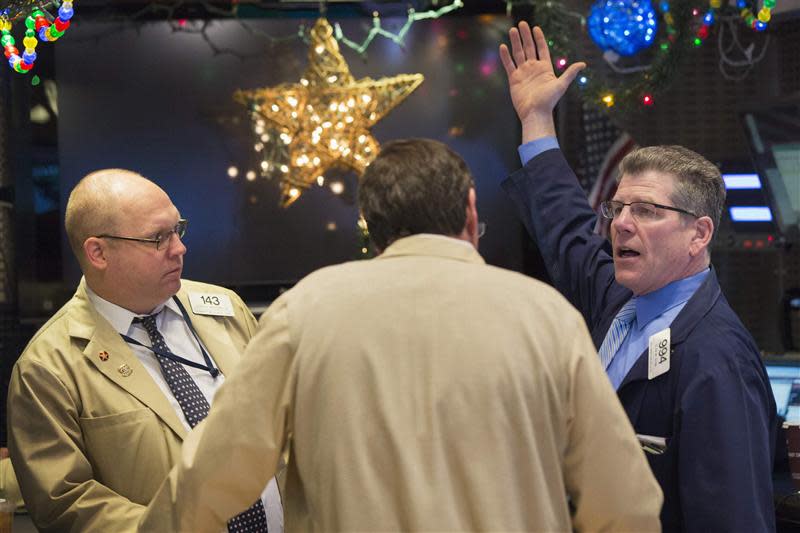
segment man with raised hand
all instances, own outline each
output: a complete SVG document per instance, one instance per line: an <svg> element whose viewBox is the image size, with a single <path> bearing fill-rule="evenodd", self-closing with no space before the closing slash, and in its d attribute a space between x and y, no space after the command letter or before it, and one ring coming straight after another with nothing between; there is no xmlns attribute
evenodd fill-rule
<svg viewBox="0 0 800 533"><path fill-rule="evenodd" d="M571 64L560 77L555 77L547 43L541 29L523 22L510 30L511 50L503 43L499 52L508 76L511 98L522 125L521 158L524 166L503 183L533 240L538 244L554 286L584 314L600 359L634 427L648 453L650 465L665 494L661 522L667 531L769 531L775 528L771 475L776 429L776 409L769 382L756 345L723 296L710 260L709 246L719 224L726 194L719 170L697 153L679 146L644 147L628 154L621 163L621 178L613 199L602 203L601 215L610 219L610 242L593 233L597 216L558 147L552 112L584 63Z"/></svg>

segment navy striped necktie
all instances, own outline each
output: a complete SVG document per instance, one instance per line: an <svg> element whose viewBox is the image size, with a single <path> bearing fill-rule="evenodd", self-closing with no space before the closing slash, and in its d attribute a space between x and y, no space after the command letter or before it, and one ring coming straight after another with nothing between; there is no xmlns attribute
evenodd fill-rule
<svg viewBox="0 0 800 533"><path fill-rule="evenodd" d="M181 408L189 424L193 428L208 415L210 405L194 380L181 363L155 353L160 365L165 380ZM229 520L228 525L228 533L264 533L268 531L266 519L266 513L260 497L249 509ZM156 325L156 315L149 315L142 317L136 317L133 323L141 323L149 335L153 348L166 353L172 354Z"/></svg>

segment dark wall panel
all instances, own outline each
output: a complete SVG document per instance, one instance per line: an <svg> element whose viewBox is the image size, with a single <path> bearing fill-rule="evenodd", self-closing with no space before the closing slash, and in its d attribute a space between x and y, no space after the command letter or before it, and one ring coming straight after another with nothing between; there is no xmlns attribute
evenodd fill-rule
<svg viewBox="0 0 800 533"><path fill-rule="evenodd" d="M62 181L62 210L69 191L81 176L100 167L121 167L137 170L160 184L191 223L185 241L188 248L185 276L220 283L234 284L296 279L319 267L353 258L358 250L354 196L355 179L347 182L348 190L338 198L326 187L313 187L288 209L279 208L279 184L261 179L251 183L227 178L228 166L237 165L243 172L253 160L252 141L245 109L231 100L234 91L298 81L306 65L307 45L297 39L267 47L259 32L286 36L314 20L280 19L248 21L252 34L235 21L214 21L207 34L217 43L253 57L243 59L224 54L216 55L200 35L172 31L167 22L148 23L135 32L97 23L78 26L57 47L59 106L59 152ZM516 269L522 269L521 227L498 183L517 166L518 127L495 48L510 24L506 17L449 17L413 24L403 47L381 38L375 40L364 59L345 47L342 51L356 79L419 72L427 78L421 87L372 130L379 142L405 137L433 137L449 144L464 156L476 177L480 214L490 227L480 246L489 262ZM341 21L346 35L361 39L372 20L350 19ZM73 283L79 275L75 262L65 261L65 280ZM405 20L384 20L384 24L397 30ZM62 250L70 254L64 240Z"/></svg>

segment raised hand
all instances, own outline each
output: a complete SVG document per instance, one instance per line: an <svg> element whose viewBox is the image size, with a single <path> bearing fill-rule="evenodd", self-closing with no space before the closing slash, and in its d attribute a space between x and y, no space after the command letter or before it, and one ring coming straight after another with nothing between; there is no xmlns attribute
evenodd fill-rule
<svg viewBox="0 0 800 533"><path fill-rule="evenodd" d="M511 52L505 44L500 45L500 57L507 74L512 102L522 124L523 130L523 143L549 134L555 137L555 129L552 117L553 109L577 75L586 65L582 62L571 64L560 77L555 76L549 50L544 34L538 26L531 30L527 22L522 21L518 28L512 27L509 32Z"/></svg>

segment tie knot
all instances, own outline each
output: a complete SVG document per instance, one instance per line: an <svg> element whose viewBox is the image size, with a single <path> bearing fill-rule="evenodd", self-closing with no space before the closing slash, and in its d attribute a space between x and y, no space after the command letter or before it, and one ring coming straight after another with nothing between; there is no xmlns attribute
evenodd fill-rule
<svg viewBox="0 0 800 533"><path fill-rule="evenodd" d="M615 320L625 323L629 323L634 319L636 310L636 298L631 298L620 310L616 316Z"/></svg>
<svg viewBox="0 0 800 533"><path fill-rule="evenodd" d="M147 315L142 317L135 317L133 321L135 323L141 323L148 332L149 333L153 331L157 331L156 322L156 315Z"/></svg>

